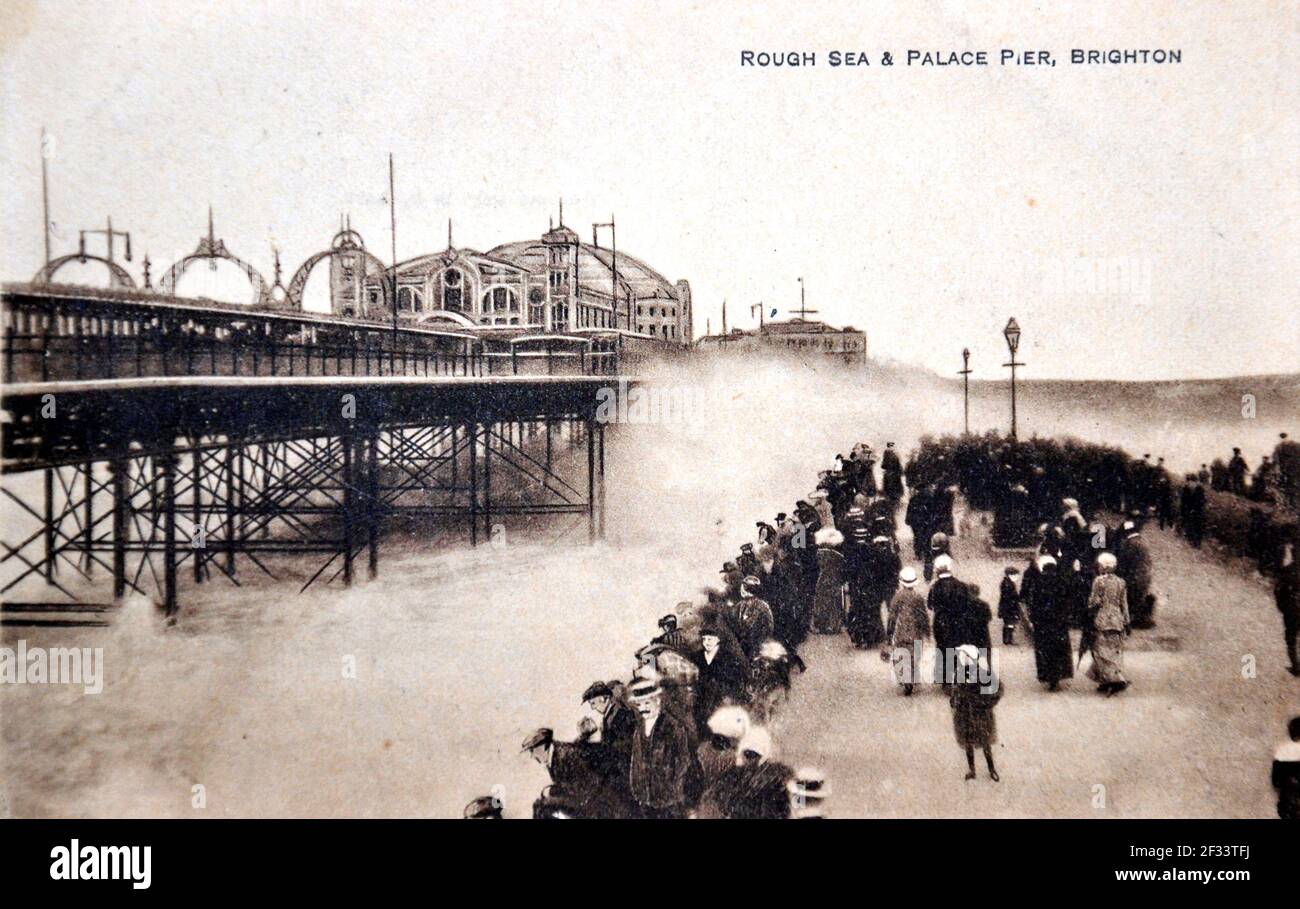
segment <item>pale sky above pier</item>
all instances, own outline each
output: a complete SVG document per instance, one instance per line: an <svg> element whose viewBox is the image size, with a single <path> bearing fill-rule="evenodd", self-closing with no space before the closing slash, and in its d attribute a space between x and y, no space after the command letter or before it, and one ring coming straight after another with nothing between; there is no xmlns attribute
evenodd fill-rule
<svg viewBox="0 0 1300 909"><path fill-rule="evenodd" d="M1148 379L1289 371L1300 369L1300 206L1295 149L1300 146L1300 16L1294 3L1081 4L1040 14L1023 4L931 3L864 4L604 3L29 3L0 0L2 277L24 281L42 264L40 128L53 138L50 172L55 255L76 250L78 228L101 227L106 215L132 234L135 275L147 249L157 276L205 233L208 202L227 246L271 277L273 243L289 271L328 243L345 209L371 249L388 261L387 152L396 155L399 259L444 248L450 216L457 245L481 249L542 234L563 195L566 222L589 240L592 223L617 216L619 246L694 288L696 333L719 328L724 297L731 325L748 325L753 302L786 313L798 304L800 275L821 318L866 329L872 353L954 373L969 346L977 379L1001 375L1003 323L1014 314L1024 330L1025 377ZM1179 65L1071 66L1071 48L1181 48ZM989 51L987 67L906 67L906 50ZM816 53L814 68L741 68L744 50ZM1053 68L997 65L1002 48L1053 51ZM829 51L866 51L870 67L830 67Z"/></svg>

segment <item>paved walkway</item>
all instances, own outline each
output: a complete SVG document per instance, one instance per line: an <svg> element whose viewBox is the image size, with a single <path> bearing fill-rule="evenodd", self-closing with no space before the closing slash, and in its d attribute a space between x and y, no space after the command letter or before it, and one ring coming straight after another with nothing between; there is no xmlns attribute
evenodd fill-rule
<svg viewBox="0 0 1300 909"><path fill-rule="evenodd" d="M1125 661L1132 688L1109 700L1097 694L1091 681L1079 675L1059 693L1048 693L1035 681L1032 647L1020 640L1015 647L1000 647L1000 622L992 634L1006 694L997 709L999 740L994 756L1003 782L991 783L978 755L979 779L966 783L964 754L955 742L948 704L937 687L903 698L876 652L852 650L846 637L811 638L804 653L811 669L796 682L778 731L787 763L821 765L834 783L833 814L845 817L1272 817L1274 795L1268 781L1271 752L1283 733L1286 717L1300 713L1300 681L1287 674L1279 619L1268 584L1239 562L1230 564L1208 551L1195 551L1170 533L1148 529L1159 596L1156 630L1133 633ZM986 532L976 517L955 545L958 578L980 584L983 596L994 604L1003 566L984 551ZM1243 678L1243 666L1253 656L1256 677Z"/></svg>

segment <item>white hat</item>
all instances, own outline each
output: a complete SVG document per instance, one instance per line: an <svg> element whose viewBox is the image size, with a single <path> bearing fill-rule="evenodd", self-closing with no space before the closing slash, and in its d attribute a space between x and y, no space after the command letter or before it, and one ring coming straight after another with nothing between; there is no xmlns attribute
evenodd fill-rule
<svg viewBox="0 0 1300 909"><path fill-rule="evenodd" d="M952 557L946 554L942 554L935 559L933 565L934 572L937 574L951 574L954 563Z"/></svg>
<svg viewBox="0 0 1300 909"><path fill-rule="evenodd" d="M823 545L836 546L841 545L844 541L843 534L834 527L823 527L816 532L814 536L814 541L816 545Z"/></svg>
<svg viewBox="0 0 1300 909"><path fill-rule="evenodd" d="M714 734L719 735L735 740L741 740L750 729L750 719L748 713L743 707L735 706L725 706L717 709L710 717L707 724L710 731Z"/></svg>
<svg viewBox="0 0 1300 909"><path fill-rule="evenodd" d="M915 569L910 566L902 568L899 574L900 583L905 587L914 587L918 579Z"/></svg>
<svg viewBox="0 0 1300 909"><path fill-rule="evenodd" d="M760 761L765 761L772 753L772 740L769 732L764 727L752 727L747 730L738 743L737 750L739 756L744 756L748 751L757 755Z"/></svg>
<svg viewBox="0 0 1300 909"><path fill-rule="evenodd" d="M1107 552L1103 552L1098 555L1096 562L1099 568L1103 570L1114 570L1117 566L1117 558L1113 553Z"/></svg>
<svg viewBox="0 0 1300 909"><path fill-rule="evenodd" d="M1051 565L1055 566L1057 563L1055 558L1049 554L1043 554L1038 557L1036 564L1040 570L1046 566Z"/></svg>

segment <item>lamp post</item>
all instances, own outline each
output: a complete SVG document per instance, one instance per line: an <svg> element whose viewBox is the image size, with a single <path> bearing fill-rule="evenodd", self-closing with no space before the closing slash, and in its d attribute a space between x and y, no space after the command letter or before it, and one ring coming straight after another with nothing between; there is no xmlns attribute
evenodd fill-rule
<svg viewBox="0 0 1300 909"><path fill-rule="evenodd" d="M1003 332L1010 354L1010 361L1003 365L1011 368L1011 436L1013 440L1017 439L1016 383L1016 368L1025 364L1016 360L1021 334L1020 327L1013 316L1008 322Z"/></svg>
<svg viewBox="0 0 1300 909"><path fill-rule="evenodd" d="M963 376L964 384L964 434L969 434L969 375L971 371L969 367L970 350L966 347L962 351L964 369L958 373Z"/></svg>

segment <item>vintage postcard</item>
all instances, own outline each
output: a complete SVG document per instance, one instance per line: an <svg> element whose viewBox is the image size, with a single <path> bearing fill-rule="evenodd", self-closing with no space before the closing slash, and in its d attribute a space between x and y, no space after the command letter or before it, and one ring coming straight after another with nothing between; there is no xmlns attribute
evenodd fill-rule
<svg viewBox="0 0 1300 909"><path fill-rule="evenodd" d="M1295 3L673 2L4 2L0 3L4 194L0 606L0 815L68 820L38 877L148 881L150 854L74 823L94 819L1077 819L1118 821L1095 874L1251 875L1248 839L1159 841L1123 824L1137 819L1272 819L1300 817L1300 320L1300 184L1300 8ZM1006 832L1035 856L1039 829L1028 822Z"/></svg>

